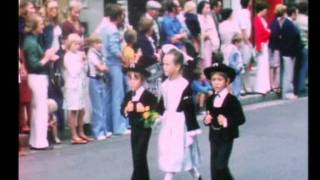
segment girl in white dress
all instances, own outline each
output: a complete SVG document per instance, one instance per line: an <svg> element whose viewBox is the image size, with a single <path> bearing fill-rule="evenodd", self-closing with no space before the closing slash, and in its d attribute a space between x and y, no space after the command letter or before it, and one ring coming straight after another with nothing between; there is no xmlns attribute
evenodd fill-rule
<svg viewBox="0 0 320 180"><path fill-rule="evenodd" d="M84 144L94 139L87 137L84 133L83 124L85 123L83 122L85 103L85 89L87 85L85 80L86 76L86 71L87 63L85 60L85 56L84 52L79 51L81 43L81 39L79 35L73 33L68 36L66 43L66 48L67 50L64 57L64 65L65 87L64 103L63 105L64 109L68 110L68 116L72 137L71 144ZM78 131L76 130L78 125Z"/></svg>
<svg viewBox="0 0 320 180"><path fill-rule="evenodd" d="M181 50L173 49L163 56L163 67L165 74L168 78L161 84L161 98L159 106L159 111L162 116L161 120L162 126L159 135L159 163L160 169L166 173L164 179L165 180L172 180L175 173L183 171L189 171L192 175L194 179L199 180L201 177L196 167L199 163L200 154L197 139L197 135L201 134L201 130L196 119L195 108L192 99L192 92L190 84L186 79L181 76L184 57Z"/></svg>

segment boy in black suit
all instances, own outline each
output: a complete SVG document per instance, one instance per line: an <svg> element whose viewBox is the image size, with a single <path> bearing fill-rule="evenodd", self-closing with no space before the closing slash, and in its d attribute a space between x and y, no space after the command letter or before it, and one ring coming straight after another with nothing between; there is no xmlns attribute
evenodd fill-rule
<svg viewBox="0 0 320 180"><path fill-rule="evenodd" d="M233 95L229 93L227 88L230 83L234 80L236 75L235 71L231 68L223 64L214 63L213 66L209 67L204 70L204 73L216 92L208 98L206 104L207 114L204 119L204 124L210 127L209 137L211 148L211 174L212 180L232 180L233 178L231 174L228 166L228 162L231 154L233 144L233 140L239 136L239 131L238 126L245 122L245 117L240 103L237 98Z"/></svg>
<svg viewBox="0 0 320 180"><path fill-rule="evenodd" d="M131 143L133 162L133 169L132 180L150 180L147 159L147 153L148 145L152 130L151 127L145 127L142 119L143 117L143 113L155 109L157 105L157 98L150 92L146 90L143 86L146 76L147 78L150 74L141 67L137 66L133 67L132 66L126 69L128 77L128 83L131 89L126 95L121 106L121 112L123 116L129 117L129 122L131 126Z"/></svg>

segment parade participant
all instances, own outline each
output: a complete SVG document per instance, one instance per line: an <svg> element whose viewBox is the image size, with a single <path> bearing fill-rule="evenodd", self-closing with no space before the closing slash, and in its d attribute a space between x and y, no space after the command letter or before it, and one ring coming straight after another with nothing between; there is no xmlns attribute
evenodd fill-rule
<svg viewBox="0 0 320 180"><path fill-rule="evenodd" d="M201 134L201 130L196 119L195 107L193 102L191 84L186 79L182 77L182 69L184 61L184 56L181 50L173 48L163 56L163 67L165 74L168 78L161 84L161 98L158 110L162 115L161 122L161 129L159 135L159 140L158 144L159 148L159 165L161 170L165 172L164 180L172 180L175 173L185 171L189 171L192 175L194 179L202 179L196 167L199 163L200 158L197 135Z"/></svg>
<svg viewBox="0 0 320 180"><path fill-rule="evenodd" d="M238 126L244 123L245 119L243 111L240 103L238 99L233 95L228 92L228 85L234 80L236 76L236 72L232 68L222 64L215 63L212 67L209 67L204 70L205 75L210 81L215 91L213 95L209 97L206 103L207 113L204 119L204 124L209 126L209 136L211 151L211 176L212 180L226 180L233 179L231 174L229 168L228 164L232 149L233 144L233 140L239 136L239 131Z"/></svg>
<svg viewBox="0 0 320 180"><path fill-rule="evenodd" d="M147 155L148 145L150 138L152 130L150 126L146 126L144 121L144 116L148 115L150 111L155 109L157 105L157 98L150 92L143 87L146 78L150 75L143 67L131 65L130 67L126 69L128 77L128 82L131 90L126 95L123 101L121 108L121 112L124 116L129 118L129 122L131 126L131 143L133 162L133 166L132 180L150 180L147 159Z"/></svg>

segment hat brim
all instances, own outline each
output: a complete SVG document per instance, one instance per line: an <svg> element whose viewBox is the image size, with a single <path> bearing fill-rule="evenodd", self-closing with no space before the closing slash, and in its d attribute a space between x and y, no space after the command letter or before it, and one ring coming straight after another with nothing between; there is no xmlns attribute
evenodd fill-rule
<svg viewBox="0 0 320 180"><path fill-rule="evenodd" d="M212 73L216 72L220 72L224 73L229 77L230 81L231 84L234 80L236 76L236 74L235 70L230 67L229 67L225 65L223 66L219 66L209 67L204 70L204 73L207 79L210 80L212 75Z"/></svg>
<svg viewBox="0 0 320 180"><path fill-rule="evenodd" d="M148 78L151 74L147 71L144 69L140 67L128 67L130 68L125 68L124 70L126 73L131 72L137 72L141 74L145 77Z"/></svg>

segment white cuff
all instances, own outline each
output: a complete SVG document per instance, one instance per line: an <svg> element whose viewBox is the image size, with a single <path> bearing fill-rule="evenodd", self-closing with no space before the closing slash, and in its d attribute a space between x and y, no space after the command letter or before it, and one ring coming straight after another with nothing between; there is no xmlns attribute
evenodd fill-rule
<svg viewBox="0 0 320 180"><path fill-rule="evenodd" d="M203 132L202 131L201 129L197 129L193 130L186 132L187 135L192 137L198 135L199 135Z"/></svg>

